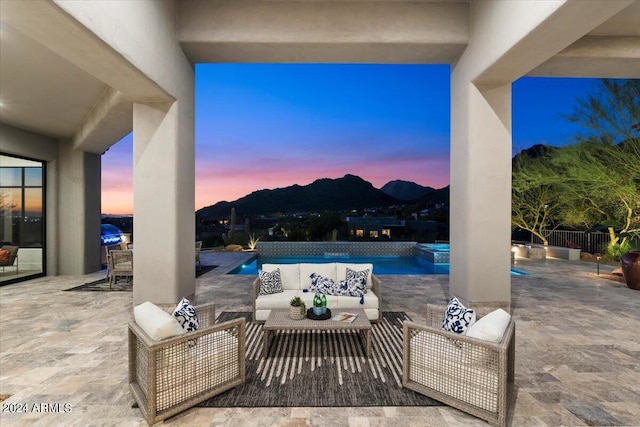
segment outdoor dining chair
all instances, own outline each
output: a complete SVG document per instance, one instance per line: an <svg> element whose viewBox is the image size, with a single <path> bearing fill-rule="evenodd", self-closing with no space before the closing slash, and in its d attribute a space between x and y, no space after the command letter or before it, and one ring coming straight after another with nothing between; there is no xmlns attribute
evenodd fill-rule
<svg viewBox="0 0 640 427"><path fill-rule="evenodd" d="M107 274L110 288L111 290L113 286L118 280L118 278L124 278L127 282L133 278L133 252L129 250L113 250L108 252L107 256L108 268Z"/></svg>

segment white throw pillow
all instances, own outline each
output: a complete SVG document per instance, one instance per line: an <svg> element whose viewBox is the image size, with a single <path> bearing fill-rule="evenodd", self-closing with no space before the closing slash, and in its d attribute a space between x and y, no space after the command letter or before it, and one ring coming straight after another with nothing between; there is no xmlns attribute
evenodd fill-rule
<svg viewBox="0 0 640 427"><path fill-rule="evenodd" d="M466 336L496 343L500 342L509 323L511 318L511 315L502 309L497 309L484 316L472 325L467 332Z"/></svg>
<svg viewBox="0 0 640 427"><path fill-rule="evenodd" d="M152 339L156 341L176 336L185 334L186 332L179 323L176 318L151 302L146 302L134 307L134 317L136 322L147 334Z"/></svg>

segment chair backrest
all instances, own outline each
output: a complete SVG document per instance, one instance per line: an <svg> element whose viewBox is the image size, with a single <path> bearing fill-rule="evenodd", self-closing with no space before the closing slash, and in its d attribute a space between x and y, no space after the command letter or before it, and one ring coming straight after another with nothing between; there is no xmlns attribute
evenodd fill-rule
<svg viewBox="0 0 640 427"><path fill-rule="evenodd" d="M109 252L110 258L110 266L114 271L127 272L133 272L133 252L128 250L113 250Z"/></svg>

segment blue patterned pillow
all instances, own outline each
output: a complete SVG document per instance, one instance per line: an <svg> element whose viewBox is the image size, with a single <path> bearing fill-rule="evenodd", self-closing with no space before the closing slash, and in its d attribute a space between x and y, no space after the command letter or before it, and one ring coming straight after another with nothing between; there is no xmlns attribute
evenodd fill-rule
<svg viewBox="0 0 640 427"><path fill-rule="evenodd" d="M461 334L465 334L469 327L475 323L476 318L476 314L474 310L465 307L456 297L452 297L447 306L444 313L444 317L442 325L442 329L446 331L453 332Z"/></svg>
<svg viewBox="0 0 640 427"><path fill-rule="evenodd" d="M365 292L366 288L366 281L364 282L358 278L353 278L347 279L341 281L336 284L336 291L335 295L348 296L358 297L362 297Z"/></svg>
<svg viewBox="0 0 640 427"><path fill-rule="evenodd" d="M311 276L311 284L310 291L316 293L328 295L363 297L365 285L360 279L354 278L337 282L335 280L313 273Z"/></svg>
<svg viewBox="0 0 640 427"><path fill-rule="evenodd" d="M182 299L175 309L173 314L176 319L185 331L190 332L196 331L198 329L199 325L196 309L191 304L189 300L183 297Z"/></svg>
<svg viewBox="0 0 640 427"><path fill-rule="evenodd" d="M310 276L311 280L311 284L310 288L311 292L323 294L328 295L335 295L332 293L335 286L335 282L333 279L319 275L316 273L312 273Z"/></svg>
<svg viewBox="0 0 640 427"><path fill-rule="evenodd" d="M346 270L346 280L356 278L362 281L364 288L364 293L367 293L367 287L366 287L368 275L369 275L369 269L367 269L360 271L356 271L351 269L347 267Z"/></svg>
<svg viewBox="0 0 640 427"><path fill-rule="evenodd" d="M259 274L260 284L260 288L259 295L268 295L283 292L281 277L279 268L277 268L271 272L267 272L260 270Z"/></svg>

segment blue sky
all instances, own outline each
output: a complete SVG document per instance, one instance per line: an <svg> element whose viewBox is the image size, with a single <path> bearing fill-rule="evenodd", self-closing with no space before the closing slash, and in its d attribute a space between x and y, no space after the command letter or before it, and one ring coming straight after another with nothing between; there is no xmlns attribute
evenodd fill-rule
<svg viewBox="0 0 640 427"><path fill-rule="evenodd" d="M197 64L196 69L196 209L224 200L235 200L255 190L307 184L319 178L337 178L349 173L358 175L378 188L394 178L412 181L439 189L449 184L449 134L450 128L449 65L341 65L319 64ZM559 146L573 143L572 137L581 130L563 117L572 112L578 98L584 98L591 90L596 79L522 78L514 83L512 92L513 108L512 124L514 153L539 143ZM128 135L103 156L103 213L132 213L132 136Z"/></svg>

